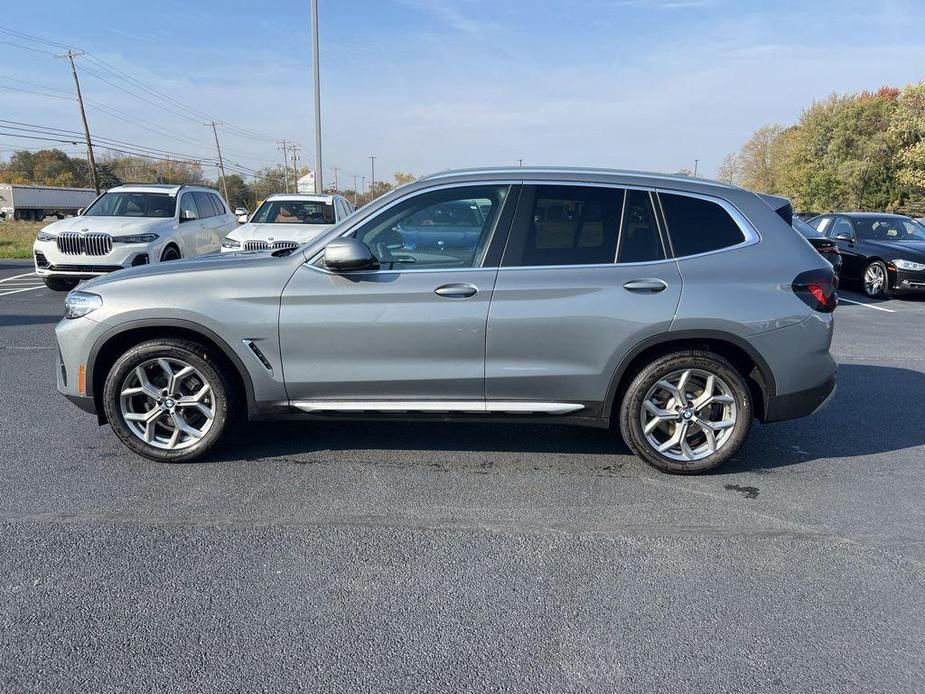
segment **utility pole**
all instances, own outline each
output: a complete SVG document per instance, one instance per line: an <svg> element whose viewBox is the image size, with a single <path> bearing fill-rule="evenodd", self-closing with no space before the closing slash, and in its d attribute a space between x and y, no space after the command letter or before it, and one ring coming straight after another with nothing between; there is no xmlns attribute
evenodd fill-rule
<svg viewBox="0 0 925 694"><path fill-rule="evenodd" d="M523 166L523 159L521 158L519 159L518 160L518 166L521 167Z"/></svg>
<svg viewBox="0 0 925 694"><path fill-rule="evenodd" d="M361 187L362 193L365 197L366 191L366 179L365 175L361 177L362 186Z"/></svg>
<svg viewBox="0 0 925 694"><path fill-rule="evenodd" d="M371 162L371 175L370 190L371 194L374 190L375 182L375 162L376 156L370 156L369 158Z"/></svg>
<svg viewBox="0 0 925 694"><path fill-rule="evenodd" d="M84 54L84 51L75 52L69 49L66 54L54 56L58 59L66 58L69 60L76 89L76 93L86 141L88 156L88 160L92 181L97 195L101 194L99 180L94 156L89 128L85 112L79 80L75 65L74 58Z"/></svg>
<svg viewBox="0 0 925 694"><path fill-rule="evenodd" d="M334 191L337 192L338 190L338 175L339 167L333 167L334 179Z"/></svg>
<svg viewBox="0 0 925 694"><path fill-rule="evenodd" d="M353 198L353 203L354 207L356 207L358 200L357 179L357 175L353 174L353 183L354 181L353 190L354 193Z"/></svg>
<svg viewBox="0 0 925 694"><path fill-rule="evenodd" d="M218 159L224 193L226 201L230 204L227 186L227 182L225 172L221 150L217 133L217 125L221 124L214 121L204 124L204 125L212 127L218 155Z"/></svg>
<svg viewBox="0 0 925 694"><path fill-rule="evenodd" d="M283 174L284 178L285 192L289 194L288 155L288 145L287 141L283 140L278 142L278 151L281 151L283 156Z"/></svg>
<svg viewBox="0 0 925 694"><path fill-rule="evenodd" d="M695 164L693 174L694 177L697 177L699 163L699 159L695 159Z"/></svg>
<svg viewBox="0 0 925 694"><path fill-rule="evenodd" d="M298 194L298 181L299 177L298 172L297 162L299 158L298 153L302 149L297 145L291 143L290 148L293 171L293 192Z"/></svg>
<svg viewBox="0 0 925 694"><path fill-rule="evenodd" d="M311 15L313 66L314 92L315 143L315 193L319 194L323 191L322 178L323 167L322 162L321 111L320 94L320 74L319 51L318 22L318 0L311 0Z"/></svg>

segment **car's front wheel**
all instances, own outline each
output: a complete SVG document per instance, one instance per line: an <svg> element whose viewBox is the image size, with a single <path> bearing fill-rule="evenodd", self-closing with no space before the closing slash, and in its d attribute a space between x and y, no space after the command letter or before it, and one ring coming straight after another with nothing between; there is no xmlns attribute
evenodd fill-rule
<svg viewBox="0 0 925 694"><path fill-rule="evenodd" d="M231 387L223 369L208 349L194 342L176 339L159 339L145 342L131 348L116 360L106 379L103 394L105 414L115 433L128 448L144 457L161 462L183 462L202 456L220 439L229 417Z"/></svg>
<svg viewBox="0 0 925 694"><path fill-rule="evenodd" d="M78 279L65 277L44 277L43 280L44 284L50 289L54 291L64 292L72 290L78 285L79 281Z"/></svg>
<svg viewBox="0 0 925 694"><path fill-rule="evenodd" d="M708 471L726 462L734 455L746 438L752 418L751 394L743 377L728 360L712 352L691 350L669 354L656 359L643 368L628 387L620 411L620 429L627 444L641 459L653 466L670 473L698 473Z"/></svg>
<svg viewBox="0 0 925 694"><path fill-rule="evenodd" d="M863 277L863 287L865 294L869 297L874 298L885 299L890 297L889 277L886 266L882 261L873 261L866 267Z"/></svg>

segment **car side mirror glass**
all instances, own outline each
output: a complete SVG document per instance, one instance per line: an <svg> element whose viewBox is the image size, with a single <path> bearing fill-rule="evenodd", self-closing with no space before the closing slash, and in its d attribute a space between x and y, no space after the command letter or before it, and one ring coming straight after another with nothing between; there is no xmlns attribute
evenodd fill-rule
<svg viewBox="0 0 925 694"><path fill-rule="evenodd" d="M378 261L366 243L354 238L340 238L328 244L323 253L323 263L325 268L335 271L376 269L380 266Z"/></svg>
<svg viewBox="0 0 925 694"><path fill-rule="evenodd" d="M193 220L197 218L196 214L190 210L182 210L180 217L180 223Z"/></svg>

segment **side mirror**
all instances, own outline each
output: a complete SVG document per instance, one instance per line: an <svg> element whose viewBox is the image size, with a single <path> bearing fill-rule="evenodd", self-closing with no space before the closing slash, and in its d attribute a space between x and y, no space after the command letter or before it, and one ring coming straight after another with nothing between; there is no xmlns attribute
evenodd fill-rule
<svg viewBox="0 0 925 694"><path fill-rule="evenodd" d="M834 239L843 241L852 242L853 240L852 236L848 233L843 232L835 235Z"/></svg>
<svg viewBox="0 0 925 694"><path fill-rule="evenodd" d="M181 223L197 219L196 214L190 210L182 210L180 216L179 220Z"/></svg>
<svg viewBox="0 0 925 694"><path fill-rule="evenodd" d="M242 214L237 217L237 220L239 224L243 224L247 223L248 219L248 215L246 214Z"/></svg>
<svg viewBox="0 0 925 694"><path fill-rule="evenodd" d="M338 239L332 242L325 248L323 256L323 263L326 268L334 271L357 270L367 270L378 269L379 263L368 246L364 242L354 238L347 237Z"/></svg>
<svg viewBox="0 0 925 694"><path fill-rule="evenodd" d="M82 216L85 210L85 208L79 208L77 212L77 216Z"/></svg>

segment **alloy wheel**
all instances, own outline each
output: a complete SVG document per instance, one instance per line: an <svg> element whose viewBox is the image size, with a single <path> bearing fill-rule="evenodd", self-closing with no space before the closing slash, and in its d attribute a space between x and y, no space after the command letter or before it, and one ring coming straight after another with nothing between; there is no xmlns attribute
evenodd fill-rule
<svg viewBox="0 0 925 694"><path fill-rule="evenodd" d="M725 445L734 432L737 420L737 410L732 388L719 376L701 369L685 369L672 372L659 380L650 388L643 401L640 413L640 424L647 443L661 455L677 461L697 461L715 453Z"/></svg>
<svg viewBox="0 0 925 694"><path fill-rule="evenodd" d="M880 295L885 284L885 278L883 268L879 263L873 263L865 269L864 278L864 288L866 293L870 296L874 297Z"/></svg>
<svg viewBox="0 0 925 694"><path fill-rule="evenodd" d="M177 450L191 447L204 437L212 426L215 415L212 387L200 371L185 361L174 358L154 358L141 363L126 375L121 386L119 399L122 417L132 434L147 444L164 450Z"/></svg>

